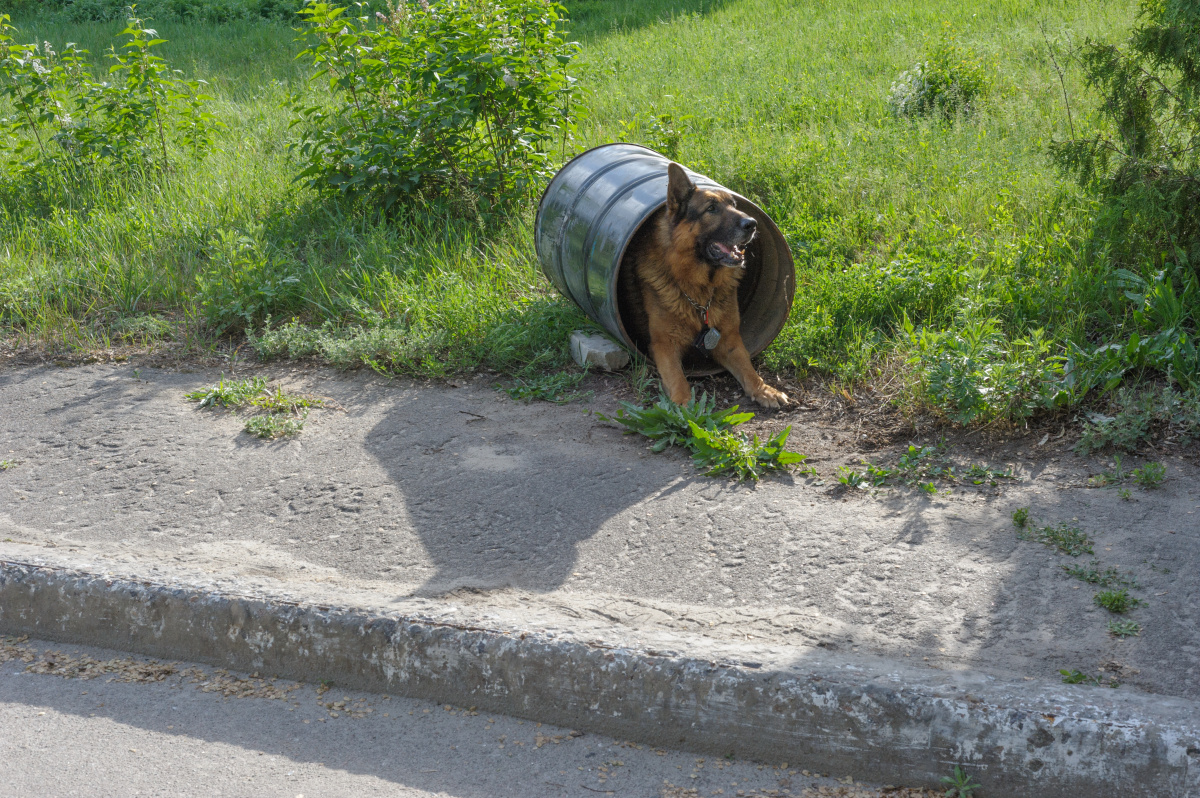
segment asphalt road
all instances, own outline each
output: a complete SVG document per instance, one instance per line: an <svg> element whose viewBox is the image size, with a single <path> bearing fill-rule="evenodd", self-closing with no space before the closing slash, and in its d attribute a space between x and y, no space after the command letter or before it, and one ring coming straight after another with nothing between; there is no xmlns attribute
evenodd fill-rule
<svg viewBox="0 0 1200 798"><path fill-rule="evenodd" d="M847 785L841 772L826 780L772 765L702 758L447 705L271 680L181 663L160 663L100 649L0 640L0 796L297 796L513 797L526 798L610 795L652 798L686 796L877 795L876 788Z"/></svg>

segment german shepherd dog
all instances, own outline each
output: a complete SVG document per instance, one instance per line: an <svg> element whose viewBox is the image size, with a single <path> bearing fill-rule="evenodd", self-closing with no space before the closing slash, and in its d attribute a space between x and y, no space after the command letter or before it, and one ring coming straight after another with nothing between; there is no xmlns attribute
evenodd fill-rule
<svg viewBox="0 0 1200 798"><path fill-rule="evenodd" d="M628 247L620 268L619 289L623 317L628 317L627 329L647 347L660 375L665 394L676 404L685 404L692 398L682 363L688 353L707 354L736 377L749 398L766 407L776 408L788 404L788 395L767 385L755 370L741 336L737 289L745 270L745 249L755 236L757 220L737 209L732 194L721 190L698 189L679 164L669 163L667 204L641 226Z"/></svg>

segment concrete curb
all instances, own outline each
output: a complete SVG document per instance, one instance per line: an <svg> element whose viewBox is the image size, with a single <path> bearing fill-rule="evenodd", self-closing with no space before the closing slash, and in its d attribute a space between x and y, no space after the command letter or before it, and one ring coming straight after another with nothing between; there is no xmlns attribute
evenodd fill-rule
<svg viewBox="0 0 1200 798"><path fill-rule="evenodd" d="M468 706L647 743L841 773L867 780L935 786L955 763L965 764L987 786L987 796L1200 796L1200 706L1194 702L1114 690L1032 682L1006 682L977 674L934 671L808 654L787 664L723 661L707 656L565 639L550 632L517 631L262 598L0 560L0 632L127 650L155 657L190 660L304 680L331 679L340 685Z"/></svg>

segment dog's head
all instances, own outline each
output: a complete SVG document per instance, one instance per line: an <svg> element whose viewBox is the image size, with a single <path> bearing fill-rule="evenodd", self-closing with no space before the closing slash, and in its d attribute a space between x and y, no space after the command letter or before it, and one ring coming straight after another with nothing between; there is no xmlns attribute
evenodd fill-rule
<svg viewBox="0 0 1200 798"><path fill-rule="evenodd" d="M713 267L745 268L745 249L755 235L756 227L755 219L737 209L733 196L727 191L697 188L680 165L672 162L668 168L668 184L667 213L673 236L678 242L680 233L693 239L697 258Z"/></svg>

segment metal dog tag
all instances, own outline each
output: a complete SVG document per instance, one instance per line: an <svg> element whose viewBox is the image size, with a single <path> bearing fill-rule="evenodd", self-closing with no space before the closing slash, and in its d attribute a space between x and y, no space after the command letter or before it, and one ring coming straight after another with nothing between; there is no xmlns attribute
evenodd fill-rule
<svg viewBox="0 0 1200 798"><path fill-rule="evenodd" d="M719 331L712 327L703 337L703 345L705 349L711 351L717 346L721 336Z"/></svg>

